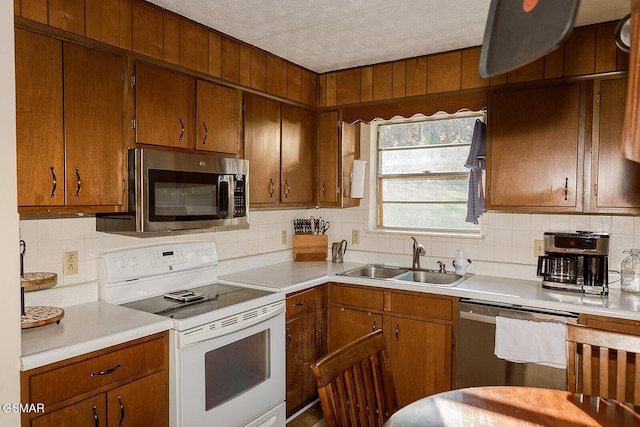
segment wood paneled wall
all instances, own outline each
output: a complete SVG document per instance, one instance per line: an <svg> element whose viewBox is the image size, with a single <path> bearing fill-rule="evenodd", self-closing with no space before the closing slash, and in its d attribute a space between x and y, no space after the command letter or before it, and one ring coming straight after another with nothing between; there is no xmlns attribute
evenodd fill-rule
<svg viewBox="0 0 640 427"><path fill-rule="evenodd" d="M494 86L540 80L579 76L627 70L629 54L623 52L616 47L614 33L617 22L576 28L564 45L542 58L504 75L484 79L479 76L478 70L481 48L477 47L362 67L326 73L319 76L319 107L352 106L356 104L399 99L419 96L486 88Z"/></svg>
<svg viewBox="0 0 640 427"><path fill-rule="evenodd" d="M173 64L241 86L313 107L317 106L317 74L280 58L141 0L14 0L14 9L17 16L152 58Z"/></svg>

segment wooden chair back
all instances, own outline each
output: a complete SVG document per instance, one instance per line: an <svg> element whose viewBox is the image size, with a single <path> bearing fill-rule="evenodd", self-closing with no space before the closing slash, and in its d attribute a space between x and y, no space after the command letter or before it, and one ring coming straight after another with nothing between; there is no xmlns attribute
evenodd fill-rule
<svg viewBox="0 0 640 427"><path fill-rule="evenodd" d="M595 329L577 325L567 325L568 361L567 367L568 391L603 397L640 405L640 336L622 334Z"/></svg>
<svg viewBox="0 0 640 427"><path fill-rule="evenodd" d="M368 426L381 426L398 408L394 383L391 372L385 337L381 330L377 330L325 356L311 365L318 391L326 427Z"/></svg>

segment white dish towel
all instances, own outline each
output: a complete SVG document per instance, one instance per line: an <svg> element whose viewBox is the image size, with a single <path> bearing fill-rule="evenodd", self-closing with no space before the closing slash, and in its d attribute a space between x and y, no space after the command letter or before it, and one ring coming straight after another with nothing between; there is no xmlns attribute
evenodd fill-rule
<svg viewBox="0 0 640 427"><path fill-rule="evenodd" d="M566 325L559 323L514 319L497 316L496 320L495 355L499 358L519 363L535 363L558 368L566 368L567 357L566 334Z"/></svg>

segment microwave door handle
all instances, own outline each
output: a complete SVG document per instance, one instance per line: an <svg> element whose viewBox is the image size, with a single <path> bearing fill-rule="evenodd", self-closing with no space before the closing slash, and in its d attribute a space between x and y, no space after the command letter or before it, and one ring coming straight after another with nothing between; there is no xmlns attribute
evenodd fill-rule
<svg viewBox="0 0 640 427"><path fill-rule="evenodd" d="M228 211L227 218L232 219L234 216L235 206L234 202L235 196L234 198L235 190L235 181L233 176L225 176L228 183Z"/></svg>

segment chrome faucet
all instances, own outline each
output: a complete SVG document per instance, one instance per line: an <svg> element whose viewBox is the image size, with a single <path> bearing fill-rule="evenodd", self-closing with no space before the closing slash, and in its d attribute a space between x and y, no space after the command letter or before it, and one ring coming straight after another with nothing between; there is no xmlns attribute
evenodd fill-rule
<svg viewBox="0 0 640 427"><path fill-rule="evenodd" d="M410 238L413 240L413 255L412 268L415 269L420 269L420 255L424 255L426 253L425 249L423 245L418 243L414 236Z"/></svg>
<svg viewBox="0 0 640 427"><path fill-rule="evenodd" d="M437 263L439 267L439 273L446 273L446 269L445 264L441 261L437 261Z"/></svg>

